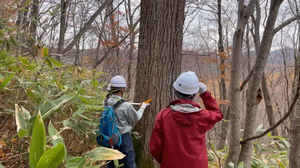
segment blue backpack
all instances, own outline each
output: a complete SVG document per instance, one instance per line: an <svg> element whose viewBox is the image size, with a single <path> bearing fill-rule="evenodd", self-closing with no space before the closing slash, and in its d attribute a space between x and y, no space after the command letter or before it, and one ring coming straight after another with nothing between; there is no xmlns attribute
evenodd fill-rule
<svg viewBox="0 0 300 168"><path fill-rule="evenodd" d="M96 138L98 145L105 147L118 147L121 145L122 141L121 135L117 127L116 118L118 119L118 116L116 115L114 110L120 106L121 104L125 102L126 101L122 99L117 102L117 103L112 106L114 107L105 107L102 113L101 114L100 119L99 130L95 131L97 132L97 136Z"/></svg>

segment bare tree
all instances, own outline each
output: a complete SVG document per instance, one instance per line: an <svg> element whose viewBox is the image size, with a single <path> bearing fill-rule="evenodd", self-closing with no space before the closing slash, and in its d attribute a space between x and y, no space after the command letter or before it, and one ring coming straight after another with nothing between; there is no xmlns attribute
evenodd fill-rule
<svg viewBox="0 0 300 168"><path fill-rule="evenodd" d="M289 139L291 146L290 145L289 158L290 168L296 168L300 167L300 135L300 99L298 98L297 104L293 114L292 114L290 119L291 123L291 125L289 135ZM298 47L295 59L295 72L293 86L293 92L295 92L295 91L300 84L299 81L300 75L299 77L300 69L300 19L298 19ZM299 15L299 9L298 11L298 17Z"/></svg>
<svg viewBox="0 0 300 168"><path fill-rule="evenodd" d="M233 41L233 47L231 64L230 93L230 120L231 124L230 127L230 131L232 135L229 143L230 149L228 158L227 163L231 162L237 165L238 161L238 156L240 149L239 145L240 137L240 127L241 129L240 120L240 100L240 90L239 86L240 68L241 51L242 47L243 37L245 29L245 26L248 21L249 17L253 14L256 0L251 0L247 6L245 6L245 0L239 0L238 5L238 19L236 31L235 30Z"/></svg>
<svg viewBox="0 0 300 168"><path fill-rule="evenodd" d="M64 54L70 51L72 48L80 39L88 29L97 17L106 7L108 5L111 3L112 3L113 0L105 0L103 3L95 12L89 19L85 25L83 27L76 35L72 41L68 44L66 48L64 48L61 52L61 54Z"/></svg>
<svg viewBox="0 0 300 168"><path fill-rule="evenodd" d="M265 44L260 46L259 50L253 70L253 75L249 82L249 87L247 91L246 117L245 127L244 134L244 139L254 136L255 132L256 124L257 108L260 101L257 97L260 84L260 80L262 76L267 60L271 47L274 34L275 25L278 13L279 8L283 0L272 0L270 6L269 15L267 21L266 28L265 28L261 44ZM239 162L244 162L245 167L251 167L251 160L253 152L253 141L249 141L242 144L241 153L240 152Z"/></svg>
<svg viewBox="0 0 300 168"><path fill-rule="evenodd" d="M60 22L60 29L58 45L58 53L59 53L64 49L65 35L67 28L67 20L66 22L67 15L66 15L68 8L69 4L69 0L61 0L61 5ZM60 60L60 58L58 55L57 59Z"/></svg>

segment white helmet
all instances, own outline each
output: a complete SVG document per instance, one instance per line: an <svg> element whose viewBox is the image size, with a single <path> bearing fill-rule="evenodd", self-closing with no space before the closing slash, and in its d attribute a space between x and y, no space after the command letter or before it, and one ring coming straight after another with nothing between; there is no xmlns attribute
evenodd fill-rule
<svg viewBox="0 0 300 168"><path fill-rule="evenodd" d="M190 71L189 71L181 74L176 80L173 85L174 88L179 92L184 94L191 95L196 94L199 90L199 82L198 78L194 72Z"/></svg>
<svg viewBox="0 0 300 168"><path fill-rule="evenodd" d="M115 76L111 79L108 87L125 88L126 88L126 82L124 78L125 77L123 77L119 75L118 75L116 76ZM109 89L111 88L107 88Z"/></svg>

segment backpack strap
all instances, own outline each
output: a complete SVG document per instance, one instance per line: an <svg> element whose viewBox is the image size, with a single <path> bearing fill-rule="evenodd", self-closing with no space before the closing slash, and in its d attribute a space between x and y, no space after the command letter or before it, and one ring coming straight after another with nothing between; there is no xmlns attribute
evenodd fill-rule
<svg viewBox="0 0 300 168"><path fill-rule="evenodd" d="M121 99L113 105L113 108L116 109L123 103L126 101L123 99ZM117 120L121 121L120 120L116 112L114 111L115 116L117 119Z"/></svg>
<svg viewBox="0 0 300 168"><path fill-rule="evenodd" d="M123 103L126 101L123 99L121 99L113 105L113 108L116 109Z"/></svg>

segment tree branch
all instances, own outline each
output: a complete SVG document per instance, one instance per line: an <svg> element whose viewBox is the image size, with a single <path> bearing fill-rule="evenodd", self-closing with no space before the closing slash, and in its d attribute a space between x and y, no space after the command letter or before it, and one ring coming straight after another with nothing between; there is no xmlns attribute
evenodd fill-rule
<svg viewBox="0 0 300 168"><path fill-rule="evenodd" d="M294 21L298 19L298 17L293 17L285 21L279 25L275 28L274 28L273 32L273 36L279 31L283 28L288 25Z"/></svg>
<svg viewBox="0 0 300 168"><path fill-rule="evenodd" d="M106 0L99 8L91 17L84 26L78 33L69 45L64 49L63 50L61 53L62 54L64 54L70 51L74 45L78 42L83 35L88 29L100 13L104 10L107 5L113 2L113 0Z"/></svg>
<svg viewBox="0 0 300 168"><path fill-rule="evenodd" d="M135 27L137 26L140 21L140 20L139 18L133 26L132 30L130 30L130 31L123 39L113 46L108 49L108 51L106 51L104 56L99 60L96 61L95 66L96 67L106 58L109 52L118 46L123 42L125 41L127 37L129 37L130 34L134 32Z"/></svg>
<svg viewBox="0 0 300 168"><path fill-rule="evenodd" d="M253 69L252 69L246 78L243 82L240 87L240 91L242 91L243 90L245 86L248 82L252 76L253 72Z"/></svg>
<svg viewBox="0 0 300 168"><path fill-rule="evenodd" d="M294 108L295 105L299 96L300 84L300 77L298 80L298 84L295 96L293 99L292 103L289 108L288 112L284 115L282 119L281 119L276 123L272 126L260 134L252 137L250 138L245 139L241 141L240 140L240 144L242 144L248 141L260 138L261 137L262 137L267 134L281 124L284 120L288 118L291 113L293 112Z"/></svg>

